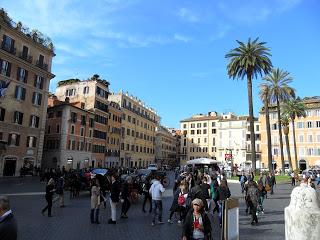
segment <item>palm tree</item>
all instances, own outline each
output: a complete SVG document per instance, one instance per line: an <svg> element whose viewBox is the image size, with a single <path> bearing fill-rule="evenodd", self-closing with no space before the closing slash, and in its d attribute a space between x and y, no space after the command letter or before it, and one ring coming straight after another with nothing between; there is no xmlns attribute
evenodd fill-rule
<svg viewBox="0 0 320 240"><path fill-rule="evenodd" d="M289 72L281 70L282 69L276 68L278 69L272 69L271 73L264 77L264 79L267 83L269 85L270 93L270 97L271 103L273 103L277 105L278 123L279 136L280 144L281 161L282 169L282 173L284 173L284 162L283 145L282 132L281 123L280 106L280 102L284 102L284 101L288 100L295 95L295 90L291 87L289 85L292 81L292 77L291 77Z"/></svg>
<svg viewBox="0 0 320 240"><path fill-rule="evenodd" d="M292 125L293 134L294 148L295 160L295 164L296 168L298 168L297 153L296 141L295 128L295 121L296 117L306 117L306 113L305 112L306 108L304 104L302 103L300 98L299 97L294 99L285 102L285 103L283 106L283 113L287 114L290 117Z"/></svg>
<svg viewBox="0 0 320 240"><path fill-rule="evenodd" d="M258 75L267 74L271 71L272 65L271 61L269 57L271 56L269 48L265 47L266 42L258 42L258 37L253 41L249 38L247 44L237 40L239 46L229 51L224 57L231 59L227 66L228 76L233 79L238 78L242 79L247 78L247 89L248 93L249 113L250 130L251 148L251 159L253 171L256 171L256 157L255 144L254 121L253 107L252 90L252 79L257 77Z"/></svg>
<svg viewBox="0 0 320 240"><path fill-rule="evenodd" d="M268 155L267 153L268 159L268 167L270 172L272 172L273 168L272 163L272 155L271 136L270 122L269 109L270 97L268 85L266 84L260 84L260 94L259 92L260 98L264 104L264 108L266 121L267 137L267 147Z"/></svg>
<svg viewBox="0 0 320 240"><path fill-rule="evenodd" d="M285 136L285 139L287 152L289 164L289 168L291 172L293 170L292 166L293 166L292 164L290 148L289 141L289 118L287 114L282 113L281 116L281 123L283 127L283 132Z"/></svg>

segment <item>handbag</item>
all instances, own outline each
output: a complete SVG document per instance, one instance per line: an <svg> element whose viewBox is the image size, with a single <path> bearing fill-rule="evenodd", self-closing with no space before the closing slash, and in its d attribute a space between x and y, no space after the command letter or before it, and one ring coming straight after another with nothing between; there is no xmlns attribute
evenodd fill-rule
<svg viewBox="0 0 320 240"><path fill-rule="evenodd" d="M265 189L267 192L271 190L271 188L269 184L266 184Z"/></svg>

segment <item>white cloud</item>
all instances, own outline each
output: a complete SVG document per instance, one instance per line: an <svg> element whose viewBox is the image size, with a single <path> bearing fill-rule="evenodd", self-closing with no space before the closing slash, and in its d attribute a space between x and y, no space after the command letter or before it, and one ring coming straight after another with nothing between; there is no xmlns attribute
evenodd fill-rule
<svg viewBox="0 0 320 240"><path fill-rule="evenodd" d="M183 20L188 22L195 23L199 21L199 18L191 11L185 8L180 8L177 12L176 14Z"/></svg>
<svg viewBox="0 0 320 240"><path fill-rule="evenodd" d="M174 39L178 41L181 41L186 43L190 41L191 39L191 38L177 33L175 34L174 35Z"/></svg>

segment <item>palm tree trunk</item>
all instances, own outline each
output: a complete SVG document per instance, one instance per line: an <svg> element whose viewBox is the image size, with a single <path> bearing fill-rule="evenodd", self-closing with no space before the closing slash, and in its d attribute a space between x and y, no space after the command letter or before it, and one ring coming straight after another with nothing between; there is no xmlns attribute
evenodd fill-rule
<svg viewBox="0 0 320 240"><path fill-rule="evenodd" d="M280 106L279 97L277 95L277 105L278 121L279 136L280 144L280 153L282 169L282 174L284 174L285 173L284 160L283 143L282 134L281 120L279 119L281 119L280 114Z"/></svg>
<svg viewBox="0 0 320 240"><path fill-rule="evenodd" d="M290 149L289 140L288 134L285 134L285 139L287 152L289 164L289 167L291 171L293 170L292 166L291 155Z"/></svg>
<svg viewBox="0 0 320 240"><path fill-rule="evenodd" d="M295 169L298 169L298 165L297 154L296 137L295 133L295 129L294 118L291 118L292 122L293 136L294 146L295 162Z"/></svg>
<svg viewBox="0 0 320 240"><path fill-rule="evenodd" d="M268 167L270 172L274 171L273 170L272 161L272 152L271 137L270 120L268 104L269 104L269 98L265 99L265 105L264 103L265 109L266 122L267 134L267 145Z"/></svg>
<svg viewBox="0 0 320 240"><path fill-rule="evenodd" d="M247 75L247 86L248 94L249 112L250 131L251 145L251 155L252 169L255 173L256 171L256 160L255 141L254 122L253 106L252 87L252 76L249 72Z"/></svg>

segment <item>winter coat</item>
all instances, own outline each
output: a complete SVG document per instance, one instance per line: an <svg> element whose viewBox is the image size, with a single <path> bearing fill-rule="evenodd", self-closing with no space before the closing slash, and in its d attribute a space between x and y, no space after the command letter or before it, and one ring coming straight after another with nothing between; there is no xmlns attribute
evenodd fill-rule
<svg viewBox="0 0 320 240"><path fill-rule="evenodd" d="M16 240L17 238L17 223L15 218L13 214L11 213L4 217L4 219L0 220L0 239L3 240Z"/></svg>
<svg viewBox="0 0 320 240"><path fill-rule="evenodd" d="M187 215L183 226L182 236L186 236L187 238L187 240L191 240L193 236L193 221L194 219L193 214L193 210L190 210ZM211 223L208 216L205 212L202 212L201 214L203 225L204 230L205 240L209 240L210 238L209 239L211 232Z"/></svg>
<svg viewBox="0 0 320 240"><path fill-rule="evenodd" d="M91 209L97 209L99 207L100 203L100 187L94 186L92 186L91 191Z"/></svg>
<svg viewBox="0 0 320 240"><path fill-rule="evenodd" d="M165 189L161 183L157 180L155 181L154 181L150 188L149 193L151 194L152 200L162 200L162 194L165 190Z"/></svg>
<svg viewBox="0 0 320 240"><path fill-rule="evenodd" d="M120 186L118 182L119 181L114 181L111 185L111 193L110 197L113 203L114 202L119 202L120 198L119 199L120 193Z"/></svg>

